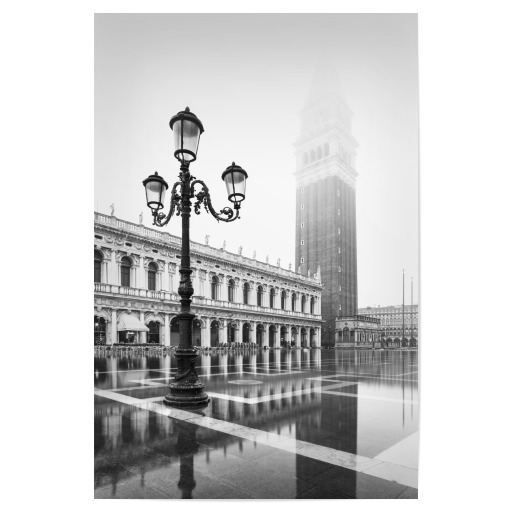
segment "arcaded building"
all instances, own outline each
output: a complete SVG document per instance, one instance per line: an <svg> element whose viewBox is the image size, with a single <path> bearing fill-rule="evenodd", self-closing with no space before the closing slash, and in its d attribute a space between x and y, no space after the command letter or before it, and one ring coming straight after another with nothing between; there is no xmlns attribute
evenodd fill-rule
<svg viewBox="0 0 512 512"><path fill-rule="evenodd" d="M382 337L387 341L392 341L396 342L401 341L403 337L408 341L417 341L418 337L418 304L411 304L409 305L375 306L370 306L359 309L359 314L372 317L379 320L381 325Z"/></svg>
<svg viewBox="0 0 512 512"><path fill-rule="evenodd" d="M204 347L236 342L253 342L261 346L293 345L307 347L321 346L321 299L322 285L317 275L305 276L289 270L204 244L191 242L191 261L194 292L192 304L194 315L193 345ZM113 344L121 342L178 345L179 331L176 317L180 310L178 291L181 239L168 233L95 212L94 227L94 322L95 344Z"/></svg>
<svg viewBox="0 0 512 512"><path fill-rule="evenodd" d="M300 115L300 134L295 144L296 151L296 270L303 275L311 274L319 268L323 285L322 300L322 317L324 321L322 339L324 344L335 344L336 318L354 318L358 311L356 219L356 182L357 174L355 168L357 142L352 134L351 127L352 112L344 99L339 81L332 70L327 68L318 71Z"/></svg>

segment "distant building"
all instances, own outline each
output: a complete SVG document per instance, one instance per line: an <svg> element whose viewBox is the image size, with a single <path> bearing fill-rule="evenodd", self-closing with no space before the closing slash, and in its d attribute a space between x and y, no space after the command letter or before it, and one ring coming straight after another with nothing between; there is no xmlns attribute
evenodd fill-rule
<svg viewBox="0 0 512 512"><path fill-rule="evenodd" d="M404 336L407 341L417 342L418 336L418 304L414 305L406 305L402 309L402 305L369 307L359 309L359 314L374 318L379 319L382 332L382 338L387 341L391 341L396 342L401 341Z"/></svg>
<svg viewBox="0 0 512 512"><path fill-rule="evenodd" d="M300 113L300 135L295 143L296 155L296 270L303 275L317 273L319 268L323 286L322 297L322 317L323 321L322 344L334 345L338 317L353 320L357 313L358 302L357 275L356 210L356 183L357 173L355 169L357 142L352 134L352 112L344 99L339 80L334 70L325 67L319 69L312 82L309 94Z"/></svg>
<svg viewBox="0 0 512 512"><path fill-rule="evenodd" d="M191 258L193 289L192 310L196 317L193 322L193 346L217 346L222 343L254 342L261 346L275 347L288 344L306 347L321 346L321 284L319 278L302 276L292 271L206 245L191 242ZM95 212L94 223L94 321L95 344L112 344L120 342L177 345L179 341L179 331L176 317L180 311L180 298L178 294L181 239L168 233Z"/></svg>
<svg viewBox="0 0 512 512"><path fill-rule="evenodd" d="M351 317L344 316L336 318L336 339L335 346L339 347L348 346L352 346L356 347L366 345L374 345L381 342L381 328L379 319L368 315L359 314Z"/></svg>

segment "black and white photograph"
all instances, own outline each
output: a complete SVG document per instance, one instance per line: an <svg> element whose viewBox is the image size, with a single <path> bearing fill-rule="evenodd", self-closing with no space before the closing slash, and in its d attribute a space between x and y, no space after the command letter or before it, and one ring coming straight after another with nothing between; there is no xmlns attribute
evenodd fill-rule
<svg viewBox="0 0 512 512"><path fill-rule="evenodd" d="M510 500L510 333L510 157L512 90L510 15L507 2L496 0L318 0L314 3L150 0L30 1L3 4L1 21L2 67L3 272L2 277L2 427L3 509L67 511L163 509L185 505L190 509L310 508L316 499L326 511L343 506L384 511L402 507L426 510L504 510Z"/></svg>
<svg viewBox="0 0 512 512"><path fill-rule="evenodd" d="M418 490L418 348L421 344L418 313L418 69L417 14L95 14L94 345L94 486L96 499L416 499Z"/></svg>

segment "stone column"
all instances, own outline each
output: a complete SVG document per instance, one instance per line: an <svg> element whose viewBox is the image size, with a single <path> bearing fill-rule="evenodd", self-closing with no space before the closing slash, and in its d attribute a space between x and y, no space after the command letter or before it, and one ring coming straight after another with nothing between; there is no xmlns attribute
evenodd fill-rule
<svg viewBox="0 0 512 512"><path fill-rule="evenodd" d="M163 280L162 275L163 277L163 272L162 270L158 270L157 275L156 291L163 291L164 287L163 286Z"/></svg>
<svg viewBox="0 0 512 512"><path fill-rule="evenodd" d="M169 292L171 292L175 291L175 281L176 265L174 264L169 263L168 277L168 281L169 283L168 288Z"/></svg>
<svg viewBox="0 0 512 512"><path fill-rule="evenodd" d="M139 260L138 276L137 277L137 272L135 272L134 287L145 289L147 290L148 287L147 282L147 278L146 271L144 267L144 258L142 255Z"/></svg>
<svg viewBox="0 0 512 512"><path fill-rule="evenodd" d="M170 318L168 313L164 313L164 335L163 342L164 346L170 346Z"/></svg>
<svg viewBox="0 0 512 512"><path fill-rule="evenodd" d="M218 341L219 345L227 342L227 341L226 320L222 319L219 319L219 339Z"/></svg>
<svg viewBox="0 0 512 512"><path fill-rule="evenodd" d="M169 277L168 262L164 262L163 266L163 270L161 273L161 285L160 289L163 291L169 291Z"/></svg>
<svg viewBox="0 0 512 512"><path fill-rule="evenodd" d="M115 285L119 284L118 277L118 272L115 255L116 255L116 251L112 250L109 264L110 268L109 275L109 284L111 284Z"/></svg>
<svg viewBox="0 0 512 512"><path fill-rule="evenodd" d="M243 323L245 323L241 320L240 319L237 323L238 327L236 338L237 338L236 341L241 343L242 341L243 343Z"/></svg>
<svg viewBox="0 0 512 512"><path fill-rule="evenodd" d="M321 347L321 328L316 328L316 345L317 347Z"/></svg>
<svg viewBox="0 0 512 512"><path fill-rule="evenodd" d="M108 261L104 258L101 262L101 277L100 282L103 283L108 283Z"/></svg>
<svg viewBox="0 0 512 512"><path fill-rule="evenodd" d="M222 275L219 276L219 281L218 300L225 301L227 301L227 287L226 285L227 279Z"/></svg>
<svg viewBox="0 0 512 512"><path fill-rule="evenodd" d="M111 324L111 334L110 345L117 343L117 310L113 309L111 311L111 319L112 317Z"/></svg>
<svg viewBox="0 0 512 512"><path fill-rule="evenodd" d="M249 341L255 343L256 341L256 323L255 321L251 321L250 324Z"/></svg>
<svg viewBox="0 0 512 512"><path fill-rule="evenodd" d="M238 301L238 292L239 282L239 278L233 278L234 283L233 288L233 303L237 303Z"/></svg>
<svg viewBox="0 0 512 512"><path fill-rule="evenodd" d="M139 342L142 343L146 343L147 341L147 333L144 331L140 331L140 335ZM141 323L143 323L145 326L144 317L144 312L142 311L140 311L139 316Z"/></svg>
<svg viewBox="0 0 512 512"><path fill-rule="evenodd" d="M266 323L263 325L262 342L262 347L265 346L269 346L269 325L270 324Z"/></svg>
<svg viewBox="0 0 512 512"><path fill-rule="evenodd" d="M201 346L205 347L209 347L211 346L210 331L210 319L206 317L205 317L200 320L202 320L201 335Z"/></svg>

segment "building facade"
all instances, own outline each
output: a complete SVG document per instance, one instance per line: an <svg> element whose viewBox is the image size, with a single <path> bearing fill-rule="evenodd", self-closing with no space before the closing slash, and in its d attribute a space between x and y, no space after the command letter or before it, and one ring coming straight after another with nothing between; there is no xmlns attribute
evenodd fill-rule
<svg viewBox="0 0 512 512"><path fill-rule="evenodd" d="M253 342L261 346L277 347L283 345L314 347L321 345L321 298L322 286L318 278L304 276L291 271L207 245L191 242L191 258L193 289L192 305L195 316L193 324L193 345L204 347L236 342ZM94 228L94 310L95 344L114 344L120 342L178 345L179 335L177 316L180 310L178 291L181 238L100 213L95 213Z"/></svg>
<svg viewBox="0 0 512 512"><path fill-rule="evenodd" d="M323 285L322 298L322 317L324 321L322 339L325 344L335 344L336 317L353 318L357 313L358 304L357 283L356 209L356 195L355 190L357 174L355 168L357 142L351 132L352 113L342 95L341 86L333 71L326 69L319 71L311 87L310 93L300 114L300 135L295 144L296 154L296 269L301 275L310 275L319 268Z"/></svg>
<svg viewBox="0 0 512 512"><path fill-rule="evenodd" d="M381 336L384 341L397 343L402 341L404 337L408 342L417 343L418 337L418 304L415 305L408 305L384 306L368 307L359 309L359 314L371 317L380 320L381 330Z"/></svg>
<svg viewBox="0 0 512 512"><path fill-rule="evenodd" d="M336 318L336 341L335 345L339 347L351 347L370 346L374 347L377 342L380 349L381 335L380 319L367 315L358 314L351 317L345 316Z"/></svg>

